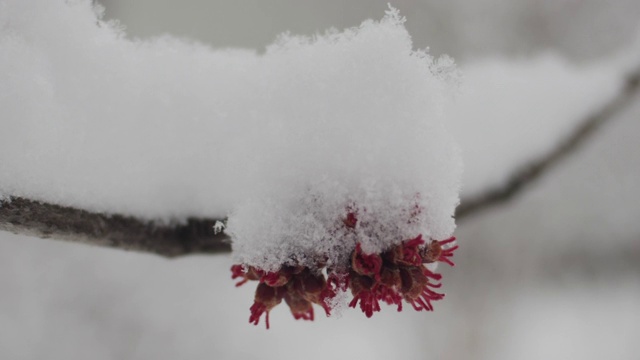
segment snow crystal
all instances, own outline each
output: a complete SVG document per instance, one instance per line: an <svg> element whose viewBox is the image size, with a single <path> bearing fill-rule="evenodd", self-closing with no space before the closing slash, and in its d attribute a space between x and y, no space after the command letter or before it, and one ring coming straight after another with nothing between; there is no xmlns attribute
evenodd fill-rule
<svg viewBox="0 0 640 360"><path fill-rule="evenodd" d="M331 310L331 317L335 319L339 319L343 317L344 311L348 311L348 305L351 299L349 292L347 291L338 290L333 298L327 299L327 304Z"/></svg>
<svg viewBox="0 0 640 360"><path fill-rule="evenodd" d="M3 122L0 137L0 190L7 194L110 213L120 213L155 219L182 219L188 216L230 216L228 224L238 259L268 269L293 259L308 263L318 254L329 254L329 261L337 262L359 241L367 253L419 235L440 239L449 238L455 226L452 214L457 203L461 166L458 150L446 129L442 108L456 70L450 59L434 59L424 51L414 51L402 18L392 8L381 21L367 21L358 27L305 38L284 34L261 55L249 50L214 50L204 45L166 36L145 41L127 39L117 23L105 22L89 1L0 1L0 116ZM358 213L359 225L348 234L339 225L350 210Z"/></svg>

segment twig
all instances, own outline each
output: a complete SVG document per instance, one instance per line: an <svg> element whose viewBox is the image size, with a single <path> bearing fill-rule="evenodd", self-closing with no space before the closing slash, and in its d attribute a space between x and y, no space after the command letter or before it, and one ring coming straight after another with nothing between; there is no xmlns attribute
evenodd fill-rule
<svg viewBox="0 0 640 360"><path fill-rule="evenodd" d="M506 184L496 187L471 199L462 199L461 203L456 212L456 219L461 220L479 213L488 208L507 202L522 192L523 188L531 184L540 178L563 159L576 150L595 134L596 130L609 121L613 119L624 109L633 102L635 96L640 92L640 72L636 72L627 77L620 94L598 111L587 118L576 128L574 132L557 147L550 152L517 171L511 176Z"/></svg>
<svg viewBox="0 0 640 360"><path fill-rule="evenodd" d="M101 246L152 253L168 257L199 253L211 254L230 252L230 243L225 233L216 233L214 226L217 220L189 218L185 224L159 224L126 216L95 213L73 208L38 202L18 197L0 203L0 230L45 238L52 238Z"/></svg>

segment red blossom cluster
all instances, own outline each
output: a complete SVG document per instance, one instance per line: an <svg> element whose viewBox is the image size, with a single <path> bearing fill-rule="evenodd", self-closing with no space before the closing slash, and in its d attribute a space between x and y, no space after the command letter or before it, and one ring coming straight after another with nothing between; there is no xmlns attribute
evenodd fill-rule
<svg viewBox="0 0 640 360"><path fill-rule="evenodd" d="M254 304L250 307L251 313L249 322L257 325L262 314L266 312L266 327L269 328L269 311L285 300L295 319L314 320L314 312L312 303L322 306L328 316L331 312L327 300L333 298L336 294L333 286L329 286L322 273L312 272L308 267L298 266L285 266L276 272L265 272L252 266L246 268L241 265L232 265L231 270L233 279L239 278L243 279L235 285L239 286L250 280L258 280L259 284L256 290Z"/></svg>
<svg viewBox="0 0 640 360"><path fill-rule="evenodd" d="M350 290L353 296L349 306L354 308L358 305L368 318L380 309L380 302L396 305L398 311L402 311L402 302L406 301L417 311L433 311L432 301L441 300L445 295L434 290L440 288L441 275L430 270L423 265L439 261L455 266L450 259L458 246L450 246L456 239L453 237L442 241L432 240L427 243L420 234L417 237L403 242L380 254L366 254L362 251L361 244L357 244L351 256L351 260L346 269L326 269L328 276L326 280L323 271L325 264L318 264L313 270L303 266L284 266L275 272L266 272L252 266L233 265L231 269L233 279L241 279L235 286L239 286L250 280L259 281L251 311L249 322L257 325L262 314L266 312L266 325L269 329L269 311L285 300L295 319L314 320L313 304L321 305L328 317L331 309L329 303L339 290L343 291ZM353 228L358 220L350 213L344 221L345 226Z"/></svg>

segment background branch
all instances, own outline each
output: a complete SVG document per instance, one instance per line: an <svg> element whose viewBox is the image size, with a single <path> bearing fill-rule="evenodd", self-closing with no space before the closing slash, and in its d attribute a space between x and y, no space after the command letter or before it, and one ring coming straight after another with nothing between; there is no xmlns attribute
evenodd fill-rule
<svg viewBox="0 0 640 360"><path fill-rule="evenodd" d="M611 120L633 102L634 96L640 91L640 71L633 73L626 78L622 91L611 101L595 113L584 119L571 135L550 152L515 172L505 184L491 189L473 198L463 199L456 212L456 219L461 220L479 213L488 208L507 202L522 192L523 188L533 183L563 159L584 144L602 125Z"/></svg>
<svg viewBox="0 0 640 360"><path fill-rule="evenodd" d="M51 238L107 247L151 253L167 257L174 257L191 254L212 254L229 252L231 249L229 237L223 233L215 233L213 227L218 219L190 218L184 223L162 224L126 216L94 213L79 209L51 204L18 197L12 197L7 200L0 201L0 230L43 238ZM486 209L506 202L521 193L524 188L538 179L561 160L574 151L588 139L605 123L612 119L632 102L633 98L640 90L640 71L627 77L623 88L619 95L597 112L584 120L567 139L549 153L516 172L504 186L496 187L477 197L462 200L456 214L457 220L463 220Z"/></svg>

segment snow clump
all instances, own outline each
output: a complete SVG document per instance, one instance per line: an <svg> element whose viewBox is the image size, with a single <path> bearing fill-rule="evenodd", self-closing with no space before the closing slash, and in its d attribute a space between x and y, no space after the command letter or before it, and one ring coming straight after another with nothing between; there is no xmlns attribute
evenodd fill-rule
<svg viewBox="0 0 640 360"><path fill-rule="evenodd" d="M455 69L447 58L436 60L425 52L413 50L411 40L397 11L391 9L381 21L366 21L361 26L340 32L332 31L310 38L284 35L269 48L262 59L268 67L280 69L277 73L269 73L270 83L268 105L279 110L263 114L268 124L261 135L271 140L255 160L254 175L262 184L258 192L238 204L229 217L228 232L232 234L235 259L240 263L255 266L266 271L274 271L284 264L312 266L319 258L330 264L344 264L358 242L366 253L378 253L420 234L426 238L445 239L450 237L455 227L453 216L458 200L461 172L461 161L457 147L447 130L443 108L456 76ZM358 224L352 228L342 224L349 213L357 214Z"/></svg>

